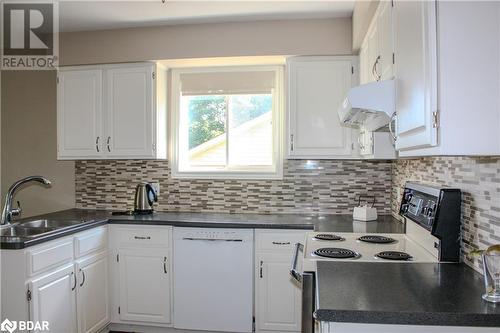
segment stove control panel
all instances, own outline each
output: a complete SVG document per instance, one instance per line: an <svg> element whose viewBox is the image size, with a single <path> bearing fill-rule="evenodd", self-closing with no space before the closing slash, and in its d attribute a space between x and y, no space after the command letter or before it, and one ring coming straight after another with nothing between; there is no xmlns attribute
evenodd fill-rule
<svg viewBox="0 0 500 333"><path fill-rule="evenodd" d="M408 224L411 220L425 229L433 236L439 240L437 247L440 261L458 262L460 258L460 247L461 203L461 191L457 189L433 186L417 183L408 182L405 187L400 208L400 215L406 218Z"/></svg>
<svg viewBox="0 0 500 333"><path fill-rule="evenodd" d="M432 227L435 217L437 205L439 198L426 193L420 192L416 190L412 189L406 188L404 194L401 205L400 214L404 216L409 217L423 227L430 231Z"/></svg>

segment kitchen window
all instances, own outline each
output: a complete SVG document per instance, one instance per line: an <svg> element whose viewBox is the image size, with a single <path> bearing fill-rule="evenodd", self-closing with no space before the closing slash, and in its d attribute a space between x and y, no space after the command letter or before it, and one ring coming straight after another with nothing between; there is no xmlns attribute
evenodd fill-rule
<svg viewBox="0 0 500 333"><path fill-rule="evenodd" d="M282 177L282 149L283 99L282 93L283 69L279 66L232 66L224 67L181 69L172 69L172 176L179 178L263 179L274 179Z"/></svg>

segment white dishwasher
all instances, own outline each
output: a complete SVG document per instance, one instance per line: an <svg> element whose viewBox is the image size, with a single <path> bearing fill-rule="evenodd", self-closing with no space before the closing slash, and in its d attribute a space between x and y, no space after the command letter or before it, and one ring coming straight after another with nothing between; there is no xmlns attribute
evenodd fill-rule
<svg viewBox="0 0 500 333"><path fill-rule="evenodd" d="M174 228L173 265L174 289L174 328L184 329L235 332L252 332L253 324L253 242L254 234L252 229L189 228Z"/></svg>

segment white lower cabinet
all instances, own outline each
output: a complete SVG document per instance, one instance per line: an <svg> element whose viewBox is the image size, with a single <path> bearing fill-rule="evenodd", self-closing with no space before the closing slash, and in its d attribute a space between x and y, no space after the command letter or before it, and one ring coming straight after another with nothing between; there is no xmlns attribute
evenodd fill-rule
<svg viewBox="0 0 500 333"><path fill-rule="evenodd" d="M301 293L300 286L291 277L289 273L290 266L294 244L298 242L303 242L305 235L305 231L291 231L281 232L273 230L256 230L255 263L256 268L255 281L255 302L256 332L264 332L268 331L279 332L301 332Z"/></svg>
<svg viewBox="0 0 500 333"><path fill-rule="evenodd" d="M110 281L114 282L111 288L111 322L118 324L127 324L168 327L172 325L172 301L171 248L172 226L147 226L113 225L110 228L110 257L112 261L110 269Z"/></svg>
<svg viewBox="0 0 500 333"><path fill-rule="evenodd" d="M77 261L76 266L76 271L78 284L77 289L77 306L79 314L79 333L85 333L96 332L107 324L110 318L109 312L108 281L108 262L107 253L106 251L99 254Z"/></svg>
<svg viewBox="0 0 500 333"><path fill-rule="evenodd" d="M120 318L124 320L168 324L171 320L170 272L167 267L169 262L169 254L166 249L158 248L150 249L119 249L119 280L120 292L119 296L120 304Z"/></svg>
<svg viewBox="0 0 500 333"><path fill-rule="evenodd" d="M300 289L291 281L289 273L291 256L285 253L278 253L276 254L268 253L255 256L259 267L259 276L256 281L258 293L258 301L257 316L259 329L265 330L282 331L300 331L300 300L301 298Z"/></svg>
<svg viewBox="0 0 500 333"><path fill-rule="evenodd" d="M44 321L48 322L50 331L59 333L68 332L77 332L76 290L76 281L73 263L46 274L29 282L29 293L31 293L31 300L28 295L30 314L30 320L36 322L40 322Z"/></svg>
<svg viewBox="0 0 500 333"><path fill-rule="evenodd" d="M50 332L59 333L95 333L104 328L109 322L108 266L107 245L107 225L90 230L82 232L38 245L18 250L1 250L2 269L1 273L2 321L6 318L13 320L31 321L40 323L47 322ZM36 325L34 332L39 332Z"/></svg>

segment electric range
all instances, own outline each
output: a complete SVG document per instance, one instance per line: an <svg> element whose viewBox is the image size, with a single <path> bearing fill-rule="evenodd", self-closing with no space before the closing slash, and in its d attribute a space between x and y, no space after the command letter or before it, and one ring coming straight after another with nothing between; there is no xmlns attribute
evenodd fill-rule
<svg viewBox="0 0 500 333"><path fill-rule="evenodd" d="M407 262L438 262L437 253L433 248L429 250L419 244L418 240L414 240L405 234L390 234L342 233L320 232L311 232L306 234L305 246L302 257L303 271L315 271L315 263L320 260L331 261L349 261L372 262L390 262L394 263Z"/></svg>
<svg viewBox="0 0 500 333"><path fill-rule="evenodd" d="M460 217L461 193L460 189L441 188L415 183L407 183L401 200L400 215L405 219L405 234L397 234L379 233L375 234L363 233L348 233L314 232L307 233L304 244L296 243L290 273L294 279L300 283L302 288L302 332L307 333L314 332L315 282L316 262L321 261L341 261L401 264L447 262L458 262L460 258Z"/></svg>

